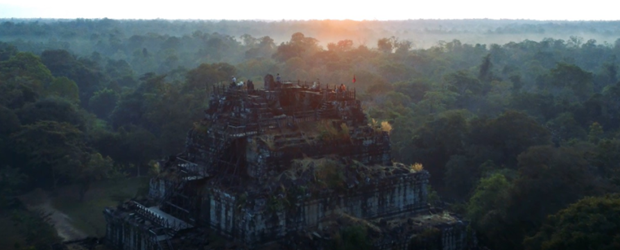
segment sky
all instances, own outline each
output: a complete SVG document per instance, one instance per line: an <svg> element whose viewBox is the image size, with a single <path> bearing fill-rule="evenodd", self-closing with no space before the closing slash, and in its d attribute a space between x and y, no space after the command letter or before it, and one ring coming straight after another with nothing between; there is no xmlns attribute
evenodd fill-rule
<svg viewBox="0 0 620 250"><path fill-rule="evenodd" d="M431 19L520 19L543 20L620 20L620 15L617 14L615 1L609 0L572 1L526 0L428 0L424 1L414 0L379 0L375 1L323 0L296 1L292 0L183 0L161 1L111 0L102 1L84 0L0 0L0 18L50 18L69 19L82 18L95 19L99 18L122 19L162 19L249 20L309 20L313 19L390 20Z"/></svg>

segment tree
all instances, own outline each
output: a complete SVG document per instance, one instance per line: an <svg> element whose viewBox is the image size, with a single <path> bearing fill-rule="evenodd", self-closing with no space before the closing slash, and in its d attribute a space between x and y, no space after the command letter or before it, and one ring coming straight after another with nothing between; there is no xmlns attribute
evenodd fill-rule
<svg viewBox="0 0 620 250"><path fill-rule="evenodd" d="M6 80L20 77L30 79L41 85L45 85L52 81L53 77L49 69L41 62L40 58L33 54L24 52L20 52L6 61L0 62L0 79L4 79Z"/></svg>
<svg viewBox="0 0 620 250"><path fill-rule="evenodd" d="M408 148L406 152L400 153L410 157L407 161L415 162L419 162L425 166L431 166L426 169L432 174L431 184L440 190L444 183L445 167L451 155L457 154L463 151L463 144L468 133L468 124L465 118L466 113L461 110L454 110L445 112L439 115L433 120L426 123L420 128L415 131L411 143L412 147Z"/></svg>
<svg viewBox="0 0 620 250"><path fill-rule="evenodd" d="M105 88L96 92L95 92L93 96L89 99L89 109L95 114L99 117L103 119L108 119L111 113L115 108L119 99L119 95L111 89Z"/></svg>
<svg viewBox="0 0 620 250"><path fill-rule="evenodd" d="M163 155L159 141L155 135L141 127L133 125L128 125L119 128L118 132L102 131L98 131L92 135L92 141L93 147L105 157L109 157L113 159L115 163L125 166L136 166L138 171L133 174L141 174L141 168L147 165L149 161Z"/></svg>
<svg viewBox="0 0 620 250"><path fill-rule="evenodd" d="M505 176L499 173L496 173L481 179L477 185L473 194L467 204L467 217L472 223L472 227L480 233L482 242L494 247L497 243L501 244L505 239L502 230L508 214L506 214L507 205L511 183L507 180Z"/></svg>
<svg viewBox="0 0 620 250"><path fill-rule="evenodd" d="M485 93L484 88L480 80L474 76L465 71L461 70L450 74L445 77L446 87L451 91L457 93L456 106L459 108L467 108L474 111L477 107L476 99L481 99Z"/></svg>
<svg viewBox="0 0 620 250"><path fill-rule="evenodd" d="M616 186L620 187L620 140L616 139L611 140L607 139L604 139L599 141L597 146L590 161L606 179L608 179Z"/></svg>
<svg viewBox="0 0 620 250"><path fill-rule="evenodd" d="M68 77L72 77L74 73L75 67L77 62L76 58L72 55L66 50L46 50L42 52L41 56L41 60L52 73L54 76L59 77L63 76Z"/></svg>
<svg viewBox="0 0 620 250"><path fill-rule="evenodd" d="M66 77L71 80L75 81L78 87L80 99L83 105L87 105L89 99L93 92L99 88L101 83L105 78L100 68L98 63L85 58L77 58L65 50L47 50L42 53L41 60L50 70L55 77Z"/></svg>
<svg viewBox="0 0 620 250"><path fill-rule="evenodd" d="M17 115L11 110L1 105L0 106L0 159L4 159L2 164L6 164L16 166L18 166L13 164L19 164L20 160L15 155L14 149L10 142L10 135L20 129L20 121Z"/></svg>
<svg viewBox="0 0 620 250"><path fill-rule="evenodd" d="M20 121L17 115L11 110L1 105L0 106L0 138L2 138L18 130L20 126Z"/></svg>
<svg viewBox="0 0 620 250"><path fill-rule="evenodd" d="M487 120L473 126L469 138L472 144L485 145L497 150L502 156L498 159L498 163L505 164L510 167L515 167L517 156L531 146L540 145L545 145L550 143L550 135L547 129L543 127L525 113L513 111L508 111L494 119Z"/></svg>
<svg viewBox="0 0 620 250"><path fill-rule="evenodd" d="M620 248L620 195L615 194L597 197L587 197L548 217L537 233L532 237L525 238L524 244L528 250L549 250L572 249L595 249L608 250Z"/></svg>
<svg viewBox="0 0 620 250"><path fill-rule="evenodd" d="M80 102L79 95L79 90L77 84L73 81L65 77L58 77L53 80L47 88L47 94L64 98L69 101L76 104Z"/></svg>
<svg viewBox="0 0 620 250"><path fill-rule="evenodd" d="M189 92L194 91L205 91L209 92L211 87L217 83L230 80L232 76L236 75L236 68L228 63L216 63L214 64L202 64L196 68L189 71L186 76L186 82L183 88L184 90Z"/></svg>
<svg viewBox="0 0 620 250"><path fill-rule="evenodd" d="M65 165L64 167L73 181L78 184L79 199L83 201L84 196L89 189L91 184L94 182L102 180L110 176L110 174L113 169L113 160L109 157L104 157L98 153L83 153L74 158L67 159L69 164Z"/></svg>
<svg viewBox="0 0 620 250"><path fill-rule="evenodd" d="M342 229L339 232L336 240L334 240L333 245L330 249L349 250L366 250L371 249L371 244L367 236L367 227L359 225L355 225L353 226L349 226Z"/></svg>
<svg viewBox="0 0 620 250"><path fill-rule="evenodd" d="M509 225L513 232L508 236L517 247L526 235L533 235L540 227L548 215L555 213L566 206L588 195L598 195L606 189L605 184L598 181L591 170L588 163L584 158L584 152L574 148L564 147L556 148L549 146L538 146L530 148L518 157L519 165L519 177L514 181L514 185L510 192L507 211L510 217Z"/></svg>
<svg viewBox="0 0 620 250"><path fill-rule="evenodd" d="M37 123L22 126L21 130L13 134L11 137L19 153L28 156L28 169L24 172L33 178L30 179L44 184L44 186L50 186L55 189L58 183L62 178L66 179L67 173L62 172L63 166L68 165L70 160L65 157L68 155L75 155L76 152L81 152L84 148L84 144L82 140L82 132L74 126L66 122L46 121L38 121Z"/></svg>
<svg viewBox="0 0 620 250"><path fill-rule="evenodd" d="M65 99L54 97L42 99L35 103L27 104L20 110L18 114L22 124L33 124L39 121L45 120L70 123L81 130L86 130L86 120L79 109Z"/></svg>
<svg viewBox="0 0 620 250"><path fill-rule="evenodd" d="M165 91L165 80L166 75L157 75L153 73L146 73L141 79L140 85L132 91L124 92L121 96L110 116L111 123L115 129L116 128L126 125L139 125L153 132L158 129L158 125L150 123L144 116L148 109L148 99L160 97L162 92Z"/></svg>
<svg viewBox="0 0 620 250"><path fill-rule="evenodd" d="M588 140L593 143L597 144L602 137L604 132L602 127L599 123L595 122L590 125L590 131L588 135Z"/></svg>
<svg viewBox="0 0 620 250"><path fill-rule="evenodd" d="M14 168L9 166L5 166L0 169L0 208L5 208L14 204L13 200L22 186L26 182L27 176L21 172L18 168Z"/></svg>
<svg viewBox="0 0 620 250"><path fill-rule="evenodd" d="M62 242L62 240L55 229L51 220L50 221L51 214L47 214L41 211L35 212L20 210L14 210L11 217L12 226L11 230L15 230L23 239L24 247L17 243L14 245L15 249L26 250L49 249L51 246Z"/></svg>
<svg viewBox="0 0 620 250"><path fill-rule="evenodd" d="M563 143L572 139L582 139L586 137L586 132L580 126L574 118L572 113L565 112L560 114L555 118L547 122L546 127L550 131L552 141L557 145Z"/></svg>
<svg viewBox="0 0 620 250"><path fill-rule="evenodd" d="M479 79L482 81L487 81L489 80L492 66L490 59L491 54L487 54L482 60L481 64L479 67L478 79Z"/></svg>
<svg viewBox="0 0 620 250"><path fill-rule="evenodd" d="M448 107L456 101L457 94L451 91L447 90L439 90L437 91L429 91L425 92L423 99L420 101L416 107L417 111L424 113L432 114L445 111Z"/></svg>
<svg viewBox="0 0 620 250"><path fill-rule="evenodd" d="M14 46L10 44L4 42L0 42L0 61L3 61L7 60L17 53L17 48Z"/></svg>
<svg viewBox="0 0 620 250"><path fill-rule="evenodd" d="M245 58L247 59L258 58L270 58L272 54L273 55L276 50L276 47L273 39L268 36L267 36L260 38L260 42L257 43L256 41L252 42L251 40L248 44L251 44L251 48L246 51L245 54ZM245 46L248 47L248 45Z"/></svg>
<svg viewBox="0 0 620 250"><path fill-rule="evenodd" d="M351 50L353 47L353 42L354 41L346 39L348 40L342 40L337 43L329 43L328 46L327 45L329 51L343 52Z"/></svg>
<svg viewBox="0 0 620 250"><path fill-rule="evenodd" d="M479 171L478 166L472 165L465 155L452 155L446 164L445 169L446 171L444 180L444 184L447 191L445 192L449 198L456 200L463 200L467 198L472 191L472 188L479 177Z"/></svg>
<svg viewBox="0 0 620 250"><path fill-rule="evenodd" d="M389 54L392 53L398 41L399 40L395 37L393 36L389 38L382 38L378 40L377 44L378 50L385 54Z"/></svg>
<svg viewBox="0 0 620 250"><path fill-rule="evenodd" d="M566 87L572 90L576 96L580 97L580 100L584 100L588 98L592 92L593 85L592 81L593 77L592 73L583 70L579 67L573 64L558 63L555 68L551 69L549 74L551 79L550 80L550 85L562 88Z"/></svg>
<svg viewBox="0 0 620 250"><path fill-rule="evenodd" d="M273 58L281 62L287 61L289 59L294 57L298 57L303 58L307 56L311 55L320 50L317 40L311 37L306 37L302 32L297 32L292 35L290 41L282 44L277 47L277 51L273 54Z"/></svg>

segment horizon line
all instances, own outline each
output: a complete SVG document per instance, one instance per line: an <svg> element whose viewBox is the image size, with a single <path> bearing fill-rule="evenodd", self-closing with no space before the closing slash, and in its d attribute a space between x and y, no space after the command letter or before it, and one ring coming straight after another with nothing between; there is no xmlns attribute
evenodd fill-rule
<svg viewBox="0 0 620 250"><path fill-rule="evenodd" d="M159 20L172 21L216 21L214 22L223 21L249 21L270 22L293 21L291 22L308 21L338 21L361 22L382 22L415 21L481 21L485 20L494 21L523 21L546 22L619 22L620 19L581 19L577 20L559 19L530 19L508 18L429 18L407 19L364 19L360 20L352 19L257 19L211 19L189 18L182 19L168 18L110 18L106 17L88 18L83 17L67 18L45 17L0 17L0 20L50 20L59 21L82 20L105 20L128 21L155 21Z"/></svg>

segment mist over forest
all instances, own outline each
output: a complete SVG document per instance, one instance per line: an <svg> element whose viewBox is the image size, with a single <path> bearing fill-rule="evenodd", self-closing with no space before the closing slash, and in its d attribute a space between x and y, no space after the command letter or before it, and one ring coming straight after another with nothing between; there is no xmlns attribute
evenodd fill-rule
<svg viewBox="0 0 620 250"><path fill-rule="evenodd" d="M99 20L0 19L0 208L0 249L45 249L72 236L62 235L47 222L54 219L43 215L57 210L70 216L75 236L105 236L105 224L100 211L125 199L148 193L148 177L157 171L154 161L183 150L187 133L203 117L212 87L231 79L254 80L261 89L265 74L280 75L287 81L316 81L329 85L344 84L356 90L370 120L389 124L393 160L410 165L419 164L431 174L431 204L464 216L482 249L620 249L620 84L617 65L620 54L620 22L503 20L309 21ZM365 242L343 242L337 249Z"/></svg>
<svg viewBox="0 0 620 250"><path fill-rule="evenodd" d="M411 42L414 49L424 49L457 39L463 43L472 44L502 44L527 40L538 41L549 38L568 40L572 37L581 38L584 42L591 39L597 40L598 44L614 44L619 30L618 21L553 21L476 19L452 20L367 21L338 20L278 21L192 20L123 20L101 19L0 19L3 24L1 41L9 41L18 39L46 43L52 48L57 47L51 41L66 42L72 45L73 52L90 54L92 48L82 48L77 44L80 39L90 41L113 30L117 39L128 39L135 35L139 36L154 35L178 37L191 36L197 32L206 33L218 33L233 37L239 42L243 42L242 35L257 37L269 36L277 44L288 41L292 33L299 32L318 40L320 45L325 46L329 43L347 39L353 41L355 46L362 45L375 48L377 39L393 36Z"/></svg>

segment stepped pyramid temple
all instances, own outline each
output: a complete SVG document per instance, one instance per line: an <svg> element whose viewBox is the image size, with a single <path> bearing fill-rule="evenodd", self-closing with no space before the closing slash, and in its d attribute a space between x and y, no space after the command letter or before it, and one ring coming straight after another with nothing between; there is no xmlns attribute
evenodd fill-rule
<svg viewBox="0 0 620 250"><path fill-rule="evenodd" d="M290 82L275 82L272 75L266 75L264 89L254 89L253 85L223 85L213 87L206 115L189 130L184 151L159 162L159 174L150 181L149 197L124 202L115 208L106 208L104 214L107 224L105 244L112 249L126 250L173 249L337 249L337 245L350 238L343 236L356 234L374 249L470 249L474 246L468 241L467 224L451 214L428 206L428 171L391 161L389 130L367 119L353 90L318 83Z"/></svg>

